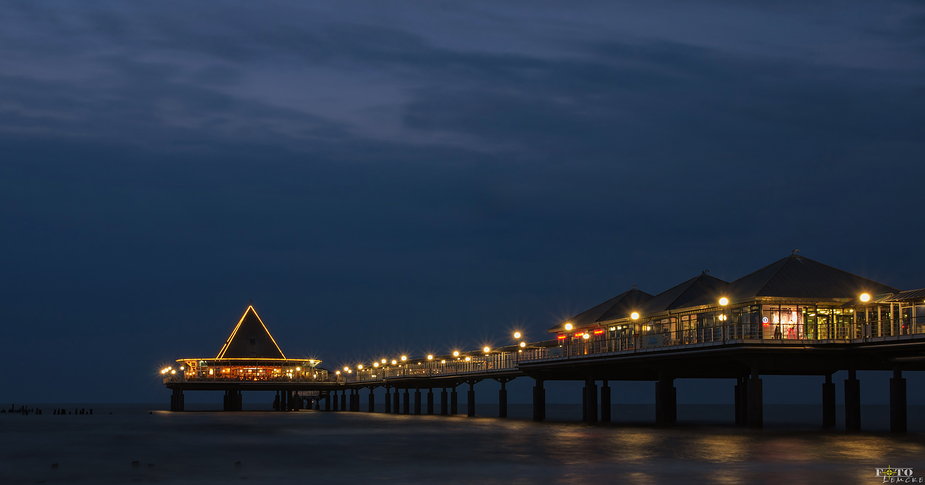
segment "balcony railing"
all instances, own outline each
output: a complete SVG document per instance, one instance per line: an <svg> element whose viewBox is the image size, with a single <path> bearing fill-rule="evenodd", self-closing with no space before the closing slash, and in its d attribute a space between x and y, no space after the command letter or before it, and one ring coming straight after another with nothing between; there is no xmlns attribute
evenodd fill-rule
<svg viewBox="0 0 925 485"><path fill-rule="evenodd" d="M556 346L528 349L518 352L499 352L463 360L415 362L403 365L360 370L335 377L338 382L348 383L378 381L390 379L462 376L477 374L481 375L519 370L519 364L568 359L582 359L676 349L680 350L692 348L743 344L781 345L786 343L820 345L901 340L925 336L925 318L894 320L871 325L844 323L802 325L798 324L784 326L779 333L775 331L767 332L763 323L753 324L734 323L725 325L663 332L651 332L639 335L632 334L609 338L605 335L589 335L588 339L570 337ZM875 336L876 329L890 329L891 335ZM765 338L768 332L773 338Z"/></svg>

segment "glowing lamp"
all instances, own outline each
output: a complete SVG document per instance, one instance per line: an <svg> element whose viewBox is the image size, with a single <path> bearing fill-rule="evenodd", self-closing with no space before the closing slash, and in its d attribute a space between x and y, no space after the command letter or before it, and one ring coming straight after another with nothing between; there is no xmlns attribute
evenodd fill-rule
<svg viewBox="0 0 925 485"><path fill-rule="evenodd" d="M719 304L723 306L724 306L728 305L729 301L728 298L724 297L723 297L719 299Z"/></svg>
<svg viewBox="0 0 925 485"><path fill-rule="evenodd" d="M573 327L574 326L570 323L566 323L565 326L565 330L571 330Z"/></svg>
<svg viewBox="0 0 925 485"><path fill-rule="evenodd" d="M490 348L487 346L483 348L483 350L485 353L489 353L490 352Z"/></svg>
<svg viewBox="0 0 925 485"><path fill-rule="evenodd" d="M523 348L524 346L525 348L526 343L524 342L520 342L519 346Z"/></svg>
<svg viewBox="0 0 925 485"><path fill-rule="evenodd" d="M459 355L459 351L454 351L453 354L454 357L458 357Z"/></svg>
<svg viewBox="0 0 925 485"><path fill-rule="evenodd" d="M594 330L593 333L595 335L599 335L604 333L604 330L602 329L596 329L598 330Z"/></svg>
<svg viewBox="0 0 925 485"><path fill-rule="evenodd" d="M296 367L296 371L301 371L301 367Z"/></svg>
<svg viewBox="0 0 925 485"><path fill-rule="evenodd" d="M468 362L471 360L470 357L466 356L468 357L465 357L465 361Z"/></svg>
<svg viewBox="0 0 925 485"><path fill-rule="evenodd" d="M521 333L519 332L515 332L514 334L514 338L517 339L521 338Z"/></svg>
<svg viewBox="0 0 925 485"><path fill-rule="evenodd" d="M382 364L386 364L387 362L387 360L386 359L382 359L381 362Z"/></svg>
<svg viewBox="0 0 925 485"><path fill-rule="evenodd" d="M590 337L591 336L587 333L584 333L582 336L583 339L589 339Z"/></svg>
<svg viewBox="0 0 925 485"><path fill-rule="evenodd" d="M445 358L444 360L441 360L441 363L445 364L446 362Z"/></svg>
<svg viewBox="0 0 925 485"><path fill-rule="evenodd" d="M567 337L567 335L563 334L559 334L557 338L560 340L565 340Z"/></svg>
<svg viewBox="0 0 925 485"><path fill-rule="evenodd" d="M344 371L348 371L349 369L349 367L344 367L343 369Z"/></svg>
<svg viewBox="0 0 925 485"><path fill-rule="evenodd" d="M428 355L427 358L427 360L433 360L433 355Z"/></svg>
<svg viewBox="0 0 925 485"><path fill-rule="evenodd" d="M397 361L393 359L391 362L392 366L393 365L397 364Z"/></svg>
<svg viewBox="0 0 925 485"><path fill-rule="evenodd" d="M361 364L360 364L356 367L360 370L364 369L363 368L363 365Z"/></svg>
<svg viewBox="0 0 925 485"><path fill-rule="evenodd" d="M860 300L863 302L868 302L870 299L870 295L866 293L860 295Z"/></svg>
<svg viewBox="0 0 925 485"><path fill-rule="evenodd" d="M407 360L407 356L403 355L401 357L401 361L403 361L403 362Z"/></svg>
<svg viewBox="0 0 925 485"><path fill-rule="evenodd" d="M336 371L335 373L336 375L340 375L341 372L340 371Z"/></svg>
<svg viewBox="0 0 925 485"><path fill-rule="evenodd" d="M374 367L377 368L378 368L379 364L377 361L375 364L374 362Z"/></svg>
<svg viewBox="0 0 925 485"><path fill-rule="evenodd" d="M636 320L639 318L639 314L636 312L632 312L631 317L631 319Z"/></svg>

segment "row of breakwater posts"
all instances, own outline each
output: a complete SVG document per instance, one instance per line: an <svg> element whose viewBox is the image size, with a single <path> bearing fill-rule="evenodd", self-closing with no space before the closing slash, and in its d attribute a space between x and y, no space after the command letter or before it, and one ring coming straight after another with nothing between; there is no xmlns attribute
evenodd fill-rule
<svg viewBox="0 0 925 485"><path fill-rule="evenodd" d="M21 405L18 409L14 403L8 410L5 408L0 409L0 414L6 414L4 413L27 415L32 414L39 415L43 415L43 410L39 408L31 408L25 405ZM72 412L64 408L56 408L52 410L52 415L85 415L83 414L92 415L93 413L93 409L79 408L75 408Z"/></svg>
<svg viewBox="0 0 925 485"><path fill-rule="evenodd" d="M844 384L845 430L861 430L861 371L892 372L889 391L891 431L907 432L907 398L905 373L925 370L925 289L902 291L794 254L729 283L704 273L658 294L648 294L635 287L549 328L554 339L528 342L515 333L516 344L422 357L381 356L331 371L321 367L318 359L287 359L252 306L248 307L216 358L184 359L161 370L164 385L172 390L171 411L184 410L184 391L224 390L224 410L241 411L243 390L277 391L274 409L287 410L307 407L333 411L360 411L361 390L369 390L367 411L375 411L375 389L385 388L385 413L435 414L435 389L440 390L440 414L458 414L458 388L465 385L467 415L475 416L475 384L492 379L499 383L498 405L500 417L507 417L507 383L518 378L533 378L533 420L546 419L546 382L581 381L584 422L611 422L612 386L624 381L654 382L655 423L668 425L677 422L677 379L729 379L735 424L757 428L764 424L762 376L817 376L821 381L821 426L828 429L836 426L836 372L848 371Z"/></svg>

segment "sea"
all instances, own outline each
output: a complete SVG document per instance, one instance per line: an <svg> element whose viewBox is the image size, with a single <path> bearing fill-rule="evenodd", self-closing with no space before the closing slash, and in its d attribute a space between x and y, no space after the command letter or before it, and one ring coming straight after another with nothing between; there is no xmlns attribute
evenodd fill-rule
<svg viewBox="0 0 925 485"><path fill-rule="evenodd" d="M925 473L925 406L909 406L909 434L889 434L889 406L863 406L861 433L845 433L842 407L838 408L840 429L821 431L819 406L765 405L765 427L757 431L733 426L731 405L678 405L679 425L661 426L653 424L653 405L613 405L614 423L583 425L580 405L547 405L547 422L533 423L531 405L509 405L509 418L497 418L497 406L476 405L477 417L466 417L464 404L456 416L310 411L272 412L245 405L244 412L217 412L214 405L187 404L186 412L167 412L161 404L31 404L43 414L0 413L0 484L70 483L79 484L161 483L166 484L452 484L797 484L888 483L877 469L899 470L912 480L897 483L921 483ZM73 414L53 415L53 408L65 408Z"/></svg>

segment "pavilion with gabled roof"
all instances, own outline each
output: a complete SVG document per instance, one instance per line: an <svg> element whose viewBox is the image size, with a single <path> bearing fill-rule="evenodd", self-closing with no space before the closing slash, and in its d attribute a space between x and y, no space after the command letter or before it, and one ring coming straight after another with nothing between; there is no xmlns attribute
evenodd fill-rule
<svg viewBox="0 0 925 485"><path fill-rule="evenodd" d="M204 380L215 381L277 381L290 382L294 380L313 380L317 378L317 366L322 362L317 359L287 359L284 354L257 313L253 306L249 305L215 358L185 358L177 360L182 378L187 381ZM173 372L174 368L162 369L162 373Z"/></svg>

